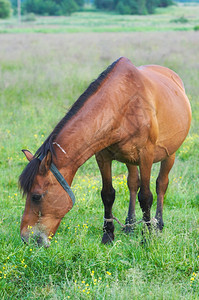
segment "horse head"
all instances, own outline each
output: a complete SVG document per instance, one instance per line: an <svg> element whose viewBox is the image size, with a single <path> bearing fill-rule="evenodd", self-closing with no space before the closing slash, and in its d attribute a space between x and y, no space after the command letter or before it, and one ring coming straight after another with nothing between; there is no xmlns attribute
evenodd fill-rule
<svg viewBox="0 0 199 300"><path fill-rule="evenodd" d="M29 163L21 175L19 181L24 194L26 197L26 201L25 208L22 219L20 233L21 231L21 237L23 241L28 242L32 240L38 245L48 247L50 244L50 240L55 233L62 219L65 215L73 206L73 201L69 195L63 187L53 170L53 166L58 175L64 180L61 174L52 162L52 155L50 151L48 151L46 156L41 159L33 156L33 154L26 150L22 150L29 162Z"/></svg>

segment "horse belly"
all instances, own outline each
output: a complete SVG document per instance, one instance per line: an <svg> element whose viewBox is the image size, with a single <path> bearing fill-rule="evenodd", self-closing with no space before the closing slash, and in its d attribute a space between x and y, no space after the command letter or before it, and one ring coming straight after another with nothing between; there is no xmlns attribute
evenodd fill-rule
<svg viewBox="0 0 199 300"><path fill-rule="evenodd" d="M167 105L161 112L161 108L158 115L158 122L159 132L158 137L156 143L154 157L154 162L160 161L164 159L177 151L185 139L189 131L191 120L191 110L189 102L187 97L184 95L181 97L175 97L175 101L170 101L170 105Z"/></svg>

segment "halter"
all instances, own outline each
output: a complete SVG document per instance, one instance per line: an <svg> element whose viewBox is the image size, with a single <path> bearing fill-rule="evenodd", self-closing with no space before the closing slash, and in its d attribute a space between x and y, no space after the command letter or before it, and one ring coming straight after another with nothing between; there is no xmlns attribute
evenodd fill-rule
<svg viewBox="0 0 199 300"><path fill-rule="evenodd" d="M73 193L71 188L63 176L59 171L56 166L52 163L51 164L50 169L53 174L57 180L63 188L68 194L70 197L74 206L75 203L75 197L74 193ZM41 162L44 157L45 156L39 156L38 158Z"/></svg>

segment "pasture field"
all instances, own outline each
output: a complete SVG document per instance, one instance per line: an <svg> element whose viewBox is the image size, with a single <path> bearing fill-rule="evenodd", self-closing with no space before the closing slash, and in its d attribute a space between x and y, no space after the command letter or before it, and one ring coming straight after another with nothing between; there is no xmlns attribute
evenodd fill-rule
<svg viewBox="0 0 199 300"><path fill-rule="evenodd" d="M199 118L199 50L199 32L177 32L88 33L64 34L0 34L0 205L1 209L0 220L0 299L103 299L177 299L199 299L199 176L199 134L198 130ZM19 235L20 223L25 201L18 190L18 178L26 164L21 150L26 148L35 152L70 106L86 88L91 81L95 78L112 62L120 56L127 56L135 65L150 64L159 64L171 68L179 74L184 81L187 93L190 99L193 112L192 126L188 138L178 151L175 164L170 174L170 184L166 195L164 207L164 217L165 227L161 234L152 233L146 244L142 245L142 224L137 225L134 235L125 235L118 224L115 224L115 242L108 246L101 245L103 218L103 206L100 198L101 180L94 158L92 158L79 169L72 186L76 197L76 205L64 218L48 249L35 248L31 245L23 245ZM113 211L115 216L124 222L127 212L129 197L126 182L127 171L125 165L115 162L113 166L114 184L116 191L116 199ZM153 168L151 180L151 189L154 195L152 213L154 217L156 207L155 182L159 165L155 164ZM142 219L141 210L137 201L136 208L137 220Z"/></svg>
<svg viewBox="0 0 199 300"><path fill-rule="evenodd" d="M15 17L5 20L0 20L0 33L62 33L93 32L116 32L165 31L188 31L193 30L195 26L199 26L199 4L190 4L185 6L180 4L166 8L160 8L156 9L156 14L144 16L126 15L120 15L113 13L104 13L97 11L87 11L74 13L69 17L35 17L31 22L32 16L26 16L22 17L22 22L20 25Z"/></svg>

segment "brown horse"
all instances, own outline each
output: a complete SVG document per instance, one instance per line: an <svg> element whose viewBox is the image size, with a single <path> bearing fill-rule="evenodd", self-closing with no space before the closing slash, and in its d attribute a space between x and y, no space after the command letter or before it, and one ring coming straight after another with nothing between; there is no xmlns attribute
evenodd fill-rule
<svg viewBox="0 0 199 300"><path fill-rule="evenodd" d="M23 240L28 241L30 233L30 229L34 232L33 236L38 244L48 246L50 235L54 235L63 217L72 208L74 197L67 183L71 185L74 176L79 167L95 153L101 174L103 187L101 193L105 211L103 243L111 242L114 238L114 230L112 208L115 197L115 191L112 185L111 164L114 159L125 163L128 169L128 186L130 193L130 201L126 224L135 224L135 207L136 195L139 188L138 198L143 214L143 221L150 222L150 211L153 199L150 189L150 178L152 163L161 162L160 171L156 182L157 202L156 216L158 229L162 230L163 226L162 212L163 208L163 200L168 184L168 175L173 165L176 151L187 136L191 121L191 109L182 81L176 73L167 68L153 65L136 67L126 58L122 57L109 66L87 89L74 104L67 114L58 124L34 156L28 150L23 150L29 162L19 179L23 194L27 196L25 208L21 223L21 236Z"/></svg>

